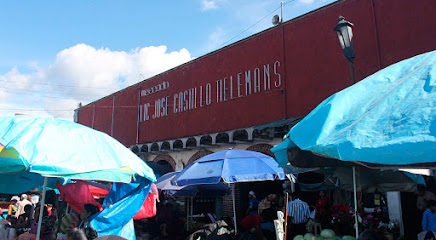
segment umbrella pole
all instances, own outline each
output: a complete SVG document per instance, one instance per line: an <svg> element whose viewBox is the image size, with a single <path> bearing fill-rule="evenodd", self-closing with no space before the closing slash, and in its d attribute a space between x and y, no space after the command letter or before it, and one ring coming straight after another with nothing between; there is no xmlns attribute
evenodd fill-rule
<svg viewBox="0 0 436 240"><path fill-rule="evenodd" d="M192 222L194 221L193 218L193 211L194 197L191 197L190 205L191 203L190 210L190 218Z"/></svg>
<svg viewBox="0 0 436 240"><path fill-rule="evenodd" d="M42 197L40 211L38 222L38 226L37 231L36 240L40 240L41 227L43 215L43 212L45 203L46 191L47 181L47 177L44 177L44 181Z"/></svg>
<svg viewBox="0 0 436 240"><path fill-rule="evenodd" d="M284 230L284 239L286 240L287 238L287 230L288 220L287 222L288 217L287 219L288 213L288 209L289 197L289 193L286 193L286 200L285 207L286 205L285 214L284 221L285 219Z"/></svg>
<svg viewBox="0 0 436 240"><path fill-rule="evenodd" d="M356 171L355 167L352 168L353 172L353 181L354 199L355 217L355 222L356 226L355 227L356 239L358 238L359 234L358 224L357 207L357 199L356 182Z"/></svg>
<svg viewBox="0 0 436 240"><path fill-rule="evenodd" d="M189 218L189 197L187 197L186 199L186 203L187 211L186 209L187 214L187 218L186 231L190 230L189 229L189 221L190 223Z"/></svg>
<svg viewBox="0 0 436 240"><path fill-rule="evenodd" d="M232 196L233 206L234 220L235 234L237 234L237 230L236 215L235 199L235 183L232 183Z"/></svg>

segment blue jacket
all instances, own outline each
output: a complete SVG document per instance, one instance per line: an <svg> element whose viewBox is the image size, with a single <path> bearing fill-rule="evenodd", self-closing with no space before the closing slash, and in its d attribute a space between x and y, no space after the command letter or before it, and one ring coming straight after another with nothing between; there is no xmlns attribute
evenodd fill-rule
<svg viewBox="0 0 436 240"><path fill-rule="evenodd" d="M424 213L423 215L422 224L423 231L436 231L436 213L431 211L428 208Z"/></svg>

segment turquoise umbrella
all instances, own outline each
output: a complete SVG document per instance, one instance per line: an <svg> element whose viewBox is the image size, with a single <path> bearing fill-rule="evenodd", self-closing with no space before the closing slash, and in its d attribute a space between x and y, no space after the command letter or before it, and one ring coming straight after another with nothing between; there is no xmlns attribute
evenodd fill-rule
<svg viewBox="0 0 436 240"><path fill-rule="evenodd" d="M147 178L151 181L156 181L153 171L139 158L127 148L116 140L106 134L73 122L47 117L39 117L24 115L1 117L0 122L0 171L2 175L19 177L20 175L34 181L34 186L27 186L28 190L35 186L41 185L45 177L51 177L90 180L97 180L129 183L134 176L139 176ZM7 193L13 192L17 185L23 184L18 182L6 185L1 182L0 187L0 192Z"/></svg>
<svg viewBox="0 0 436 240"><path fill-rule="evenodd" d="M282 166L288 163L288 154L293 158L298 159L301 154L319 164L322 160L326 165L337 164L334 159L350 162L355 162L373 167L386 168L413 167L436 168L436 50L400 62L383 69L348 88L331 96L319 105L299 123L291 129L285 137L283 142L271 149ZM302 164L301 167L309 167L306 160L306 165Z"/></svg>
<svg viewBox="0 0 436 240"><path fill-rule="evenodd" d="M153 171L139 158L127 148L111 137L106 134L73 122L53 118L24 115L0 117L0 192L7 193L25 192L35 187L43 185L44 193L48 182L63 179L98 180L104 181L129 183L134 177L142 177L152 182L156 181ZM45 193L41 202L44 203ZM39 231L36 238L39 239Z"/></svg>
<svg viewBox="0 0 436 240"><path fill-rule="evenodd" d="M436 168L436 50L400 62L383 69L348 88L341 91L326 99L286 134L283 142L271 149L282 166L289 162L296 167L343 166L352 166L355 204L355 211L357 212L355 169L354 163L372 167L385 168ZM359 230L356 226L356 238ZM357 223L357 214L355 216Z"/></svg>

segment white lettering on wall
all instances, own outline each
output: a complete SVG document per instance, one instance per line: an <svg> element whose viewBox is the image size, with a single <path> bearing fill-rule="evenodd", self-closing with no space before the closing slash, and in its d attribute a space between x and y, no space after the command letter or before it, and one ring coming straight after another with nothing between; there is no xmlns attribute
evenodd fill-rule
<svg viewBox="0 0 436 240"><path fill-rule="evenodd" d="M212 88L210 83L209 82L206 86L206 105L210 105L212 103L211 98L212 100Z"/></svg>
<svg viewBox="0 0 436 240"><path fill-rule="evenodd" d="M277 89L278 88L281 86L281 76L279 72L278 71L278 67L280 67L280 62L278 61L277 60L274 64L274 74L278 77L276 81L275 80L274 85Z"/></svg>
<svg viewBox="0 0 436 240"><path fill-rule="evenodd" d="M282 87L282 82L281 65L280 61L275 61L272 66L269 64L258 66L238 72L234 75L223 76L221 79L215 81L215 84L210 83L185 89L173 94L172 97L168 96L153 100L154 104L147 103L139 105L139 121L142 122L152 119L157 119L165 117L169 115L168 106L170 101L172 105L172 113L176 114L208 106L212 104L212 91L216 92L216 103L225 102L229 100L233 100L271 90L271 82L273 82L273 87L278 88ZM149 96L150 94L165 90L169 88L169 82L165 81L148 89L141 90L141 96ZM154 114L150 117L150 113ZM212 86L216 87L214 90Z"/></svg>
<svg viewBox="0 0 436 240"><path fill-rule="evenodd" d="M261 79L260 74L261 76L260 69L261 68L255 68L253 72L254 73L253 76L253 80L254 84L253 85L254 89L254 93L260 92L261 88Z"/></svg>
<svg viewBox="0 0 436 240"><path fill-rule="evenodd" d="M241 72L237 74L237 86L238 98L241 97L242 97L240 89L242 85L240 79L241 81L241 78L242 72Z"/></svg>
<svg viewBox="0 0 436 240"><path fill-rule="evenodd" d="M251 71L249 70L245 72L245 90L246 94L244 95L248 95L250 94L251 96Z"/></svg>
<svg viewBox="0 0 436 240"><path fill-rule="evenodd" d="M227 97L227 92L228 88L225 86L227 86L226 81L228 79L226 76L223 80L223 90L222 88L223 94L223 101L227 101L228 100Z"/></svg>
<svg viewBox="0 0 436 240"><path fill-rule="evenodd" d="M270 73L269 64L265 65L264 66L264 91L270 90L271 88Z"/></svg>
<svg viewBox="0 0 436 240"><path fill-rule="evenodd" d="M169 87L169 82L166 82L166 81L147 89L141 90L141 97L146 96L147 96L156 92L157 92L168 89Z"/></svg>

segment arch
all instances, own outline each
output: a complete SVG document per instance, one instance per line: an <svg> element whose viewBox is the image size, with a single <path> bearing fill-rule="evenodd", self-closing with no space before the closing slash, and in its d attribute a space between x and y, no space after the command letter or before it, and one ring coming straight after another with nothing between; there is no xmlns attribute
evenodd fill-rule
<svg viewBox="0 0 436 240"><path fill-rule="evenodd" d="M272 153L271 149L273 146L269 144L261 143L250 146L245 150L247 150L259 152L265 154L274 158L275 158L274 154Z"/></svg>
<svg viewBox="0 0 436 240"><path fill-rule="evenodd" d="M207 155L214 153L215 152L205 149L203 150L201 150L197 152L192 156L191 157L188 161L186 165L187 166L189 165L200 158Z"/></svg>
<svg viewBox="0 0 436 240"><path fill-rule="evenodd" d="M222 143L220 144L225 143L229 143L229 135L226 133L219 133L216 137L216 142L217 144Z"/></svg>
<svg viewBox="0 0 436 240"><path fill-rule="evenodd" d="M165 164L166 163L170 165L172 169L172 171L175 171L176 167L176 163L175 161L170 155L166 154L159 154L154 158L153 162L163 165L167 165ZM166 162L164 163L162 162Z"/></svg>
<svg viewBox="0 0 436 240"><path fill-rule="evenodd" d="M186 143L186 147L188 148L191 147L189 148L193 148L197 147L197 140L195 138L191 137L187 139Z"/></svg>
<svg viewBox="0 0 436 240"><path fill-rule="evenodd" d="M242 130L238 130L234 131L233 136L233 140L236 141L248 141L248 134L247 130L243 129Z"/></svg>
<svg viewBox="0 0 436 240"><path fill-rule="evenodd" d="M272 139L273 134L272 133L272 129L270 128L266 128L259 130L260 129L256 129L254 130L252 135L253 139Z"/></svg>
<svg viewBox="0 0 436 240"><path fill-rule="evenodd" d="M161 146L161 151L166 150L168 151L171 150L171 146L169 142L168 141L164 141Z"/></svg>
<svg viewBox="0 0 436 240"><path fill-rule="evenodd" d="M132 152L136 154L140 153L139 152L139 150L138 146L133 146L131 149Z"/></svg>
<svg viewBox="0 0 436 240"><path fill-rule="evenodd" d="M173 144L173 148L174 150L179 149L183 149L183 141L181 140L175 140Z"/></svg>
<svg viewBox="0 0 436 240"><path fill-rule="evenodd" d="M159 147L158 143L153 143L150 148L150 151L153 152L158 152L159 151Z"/></svg>
<svg viewBox="0 0 436 240"><path fill-rule="evenodd" d="M144 144L144 146L143 144L140 150L140 152L144 153L148 152L148 145Z"/></svg>
<svg viewBox="0 0 436 240"><path fill-rule="evenodd" d="M200 145L212 145L212 137L209 135L205 135L201 137L200 141Z"/></svg>

